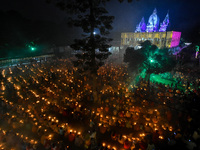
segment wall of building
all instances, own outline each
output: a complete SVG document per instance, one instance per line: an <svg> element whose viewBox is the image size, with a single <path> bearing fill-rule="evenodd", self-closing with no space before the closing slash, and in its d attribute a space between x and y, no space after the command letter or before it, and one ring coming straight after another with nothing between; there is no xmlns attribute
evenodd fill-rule
<svg viewBox="0 0 200 150"><path fill-rule="evenodd" d="M172 39L170 47L177 47L175 46L179 45L181 37L181 32L179 32L173 31L172 35Z"/></svg>
<svg viewBox="0 0 200 150"><path fill-rule="evenodd" d="M161 48L165 47L170 48L178 46L180 41L181 36L181 32L169 31L165 32L134 32L136 33L132 32L121 33L121 45L125 46L131 46L136 47L134 46L139 46L141 42L145 42L143 41L148 40L152 42L152 44L156 45L157 47Z"/></svg>

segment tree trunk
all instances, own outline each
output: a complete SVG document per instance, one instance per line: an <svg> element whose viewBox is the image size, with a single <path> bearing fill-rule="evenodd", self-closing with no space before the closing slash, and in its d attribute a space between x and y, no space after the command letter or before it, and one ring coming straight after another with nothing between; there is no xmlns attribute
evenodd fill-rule
<svg viewBox="0 0 200 150"><path fill-rule="evenodd" d="M97 76L95 75L92 76L93 84L92 82L93 86L92 84L92 90L93 94L94 102L98 102L98 96L99 92L98 94L97 83Z"/></svg>
<svg viewBox="0 0 200 150"><path fill-rule="evenodd" d="M91 54L92 70L92 82L93 80L92 87L92 92L94 100L94 102L97 102L98 100L97 82L97 70L95 58L96 54L95 51L95 47L94 42L95 44L94 37L94 30L95 24L94 24L95 22L94 11L93 12L94 7L93 0L89 0L90 8L90 21L91 29L90 33L91 47Z"/></svg>

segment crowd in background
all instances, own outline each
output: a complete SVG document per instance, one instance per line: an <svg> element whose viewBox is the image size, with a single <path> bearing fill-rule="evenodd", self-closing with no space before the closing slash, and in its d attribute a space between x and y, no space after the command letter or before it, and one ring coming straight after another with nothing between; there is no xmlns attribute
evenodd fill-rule
<svg viewBox="0 0 200 150"><path fill-rule="evenodd" d="M200 82L198 78L181 72L167 73L161 77L170 80L176 80L170 85L145 81L142 77L136 84L131 84L133 79L127 74L127 66L123 64L107 64L98 69L97 96L96 102L93 93L92 84L89 76L85 74L81 74L68 59L59 59L57 60L49 60L43 63L34 63L12 67L2 68L0 72L1 87L0 120L0 148L27 150L35 149L68 150L75 150L88 149L93 150L97 149L101 150L138 149L146 150L161 149L200 149L199 141L200 137L200 129L199 112L198 108L200 104L199 96L200 92L199 87Z"/></svg>

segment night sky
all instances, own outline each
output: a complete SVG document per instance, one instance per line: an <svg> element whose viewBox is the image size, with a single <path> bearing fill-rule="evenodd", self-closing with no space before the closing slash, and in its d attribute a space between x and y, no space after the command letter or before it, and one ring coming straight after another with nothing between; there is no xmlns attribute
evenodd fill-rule
<svg viewBox="0 0 200 150"><path fill-rule="evenodd" d="M199 4L199 0L141 0L137 1L135 0L131 3L125 2L121 3L116 0L112 0L106 6L111 15L115 15L115 19L113 25L113 29L110 34L119 33L115 34L120 36L119 32L134 32L136 26L144 16L146 24L149 17L152 13L155 7L157 9L157 14L162 22L169 9L169 15L170 19L169 30L181 31L183 36L187 36L190 32L198 32L200 23L199 19L200 17ZM28 19L35 20L52 21L56 23L60 23L64 20L66 20L67 16L64 12L55 7L53 4L49 4L45 3L45 0L5 0L0 2L0 10L4 11L15 10L19 12L23 16ZM117 41L120 37L114 37Z"/></svg>

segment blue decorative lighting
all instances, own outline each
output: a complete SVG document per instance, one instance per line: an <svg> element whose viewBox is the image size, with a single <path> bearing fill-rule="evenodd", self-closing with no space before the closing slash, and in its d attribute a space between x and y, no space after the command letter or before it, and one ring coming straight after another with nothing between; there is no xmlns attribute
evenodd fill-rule
<svg viewBox="0 0 200 150"><path fill-rule="evenodd" d="M144 16L138 25L137 24L135 32L159 32L157 31L161 32L165 32L167 29L169 22L169 11L167 14L165 18L161 24L160 23L160 20L158 16L157 17L157 12L156 7L153 12L149 18L147 25L146 24L144 18ZM160 25L160 29L159 27L159 23Z"/></svg>
<svg viewBox="0 0 200 150"><path fill-rule="evenodd" d="M168 12L164 20L161 24L160 27L159 32L165 32L169 23L169 14Z"/></svg>
<svg viewBox="0 0 200 150"><path fill-rule="evenodd" d="M135 32L145 32L146 30L146 24L144 18L145 17L143 17L139 24L137 26Z"/></svg>

